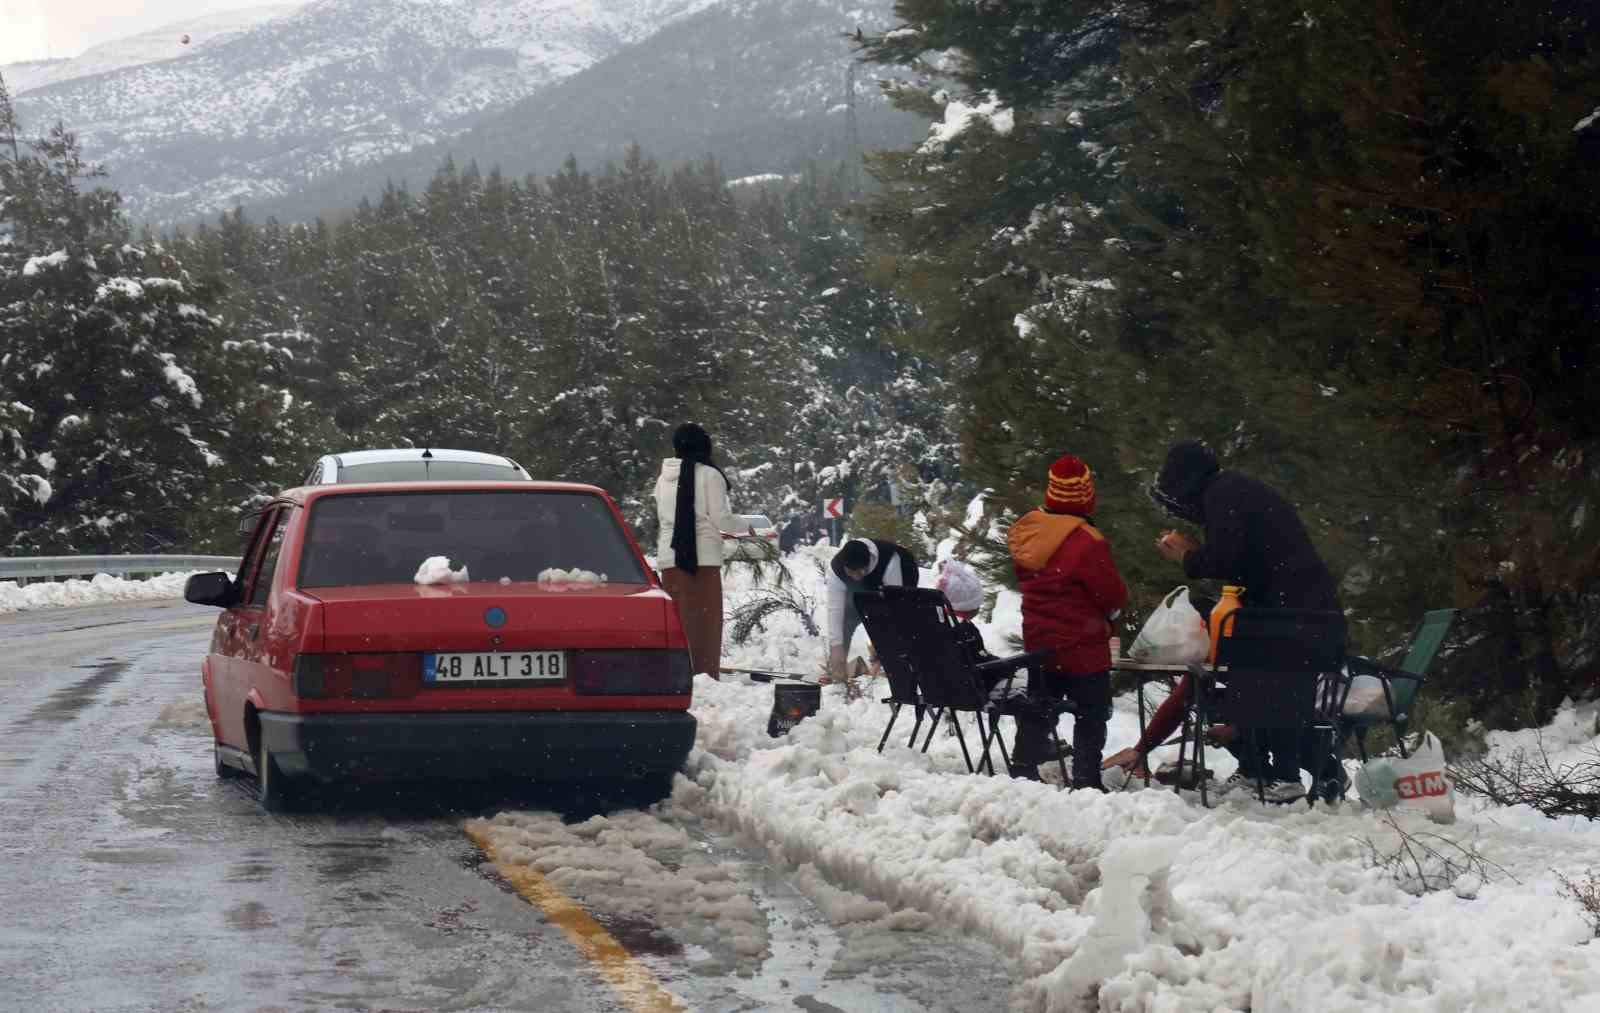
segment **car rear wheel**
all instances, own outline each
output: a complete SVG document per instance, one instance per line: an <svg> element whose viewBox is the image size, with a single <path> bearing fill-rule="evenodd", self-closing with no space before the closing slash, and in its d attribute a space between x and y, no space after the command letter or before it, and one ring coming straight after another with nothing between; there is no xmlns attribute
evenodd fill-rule
<svg viewBox="0 0 1600 1013"><path fill-rule="evenodd" d="M225 762L222 750L221 743L214 741L214 760L216 776L220 779L225 780L235 779L241 775L242 771L235 767Z"/></svg>
<svg viewBox="0 0 1600 1013"><path fill-rule="evenodd" d="M258 798L263 809L269 812L282 812L290 809L293 799L290 782L281 772L268 750L264 741L257 740L256 758Z"/></svg>

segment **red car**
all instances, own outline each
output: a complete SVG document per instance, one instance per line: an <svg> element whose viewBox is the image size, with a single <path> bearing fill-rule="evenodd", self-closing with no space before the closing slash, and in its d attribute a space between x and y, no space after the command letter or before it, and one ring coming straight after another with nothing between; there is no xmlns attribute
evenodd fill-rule
<svg viewBox="0 0 1600 1013"><path fill-rule="evenodd" d="M214 572L189 578L186 599L223 608L202 671L219 777L253 772L265 808L282 808L300 779L525 777L538 781L621 781L663 795L694 740L689 654L675 606L646 562L612 500L598 487L565 483L479 481L318 486L282 492L261 514L236 577Z"/></svg>

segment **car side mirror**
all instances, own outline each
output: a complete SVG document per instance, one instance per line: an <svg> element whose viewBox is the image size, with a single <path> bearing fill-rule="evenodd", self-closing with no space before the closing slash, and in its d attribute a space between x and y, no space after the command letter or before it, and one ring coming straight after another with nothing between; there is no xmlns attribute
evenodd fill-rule
<svg viewBox="0 0 1600 1013"><path fill-rule="evenodd" d="M228 574L221 572L210 572L191 575L188 579L185 586L184 598L190 603L228 608L238 603L238 591Z"/></svg>

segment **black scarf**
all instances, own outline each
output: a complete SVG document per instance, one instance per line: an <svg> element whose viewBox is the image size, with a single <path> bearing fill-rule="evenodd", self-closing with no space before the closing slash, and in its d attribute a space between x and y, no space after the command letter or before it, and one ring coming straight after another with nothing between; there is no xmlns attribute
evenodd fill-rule
<svg viewBox="0 0 1600 1013"><path fill-rule="evenodd" d="M677 484L673 534L671 544L674 554L674 565L688 574L696 573L698 568L694 485L695 461L684 457L680 462L680 473Z"/></svg>

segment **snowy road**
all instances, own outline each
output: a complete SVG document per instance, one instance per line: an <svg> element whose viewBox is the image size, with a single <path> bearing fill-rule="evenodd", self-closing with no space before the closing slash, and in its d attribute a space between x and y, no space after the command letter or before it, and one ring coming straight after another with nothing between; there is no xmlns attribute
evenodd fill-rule
<svg viewBox="0 0 1600 1013"><path fill-rule="evenodd" d="M566 820L529 802L508 805L421 793L406 799L331 798L330 811L273 816L259 810L248 782L215 779L197 668L216 614L178 602L82 606L0 616L0 1008L11 1010L391 1009L595 1010L643 1008L606 979L566 934L495 872L465 833L467 820L510 808L523 836L522 859L587 874L584 907L666 993L689 1009L1004 1009L1009 983L992 948L922 927L887 944L845 937L787 877L770 869L763 853L683 810Z"/></svg>

